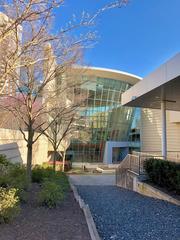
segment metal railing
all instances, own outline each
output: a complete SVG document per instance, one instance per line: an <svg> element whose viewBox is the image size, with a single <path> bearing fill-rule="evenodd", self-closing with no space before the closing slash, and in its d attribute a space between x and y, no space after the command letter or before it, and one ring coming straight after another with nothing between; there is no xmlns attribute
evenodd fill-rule
<svg viewBox="0 0 180 240"><path fill-rule="evenodd" d="M135 152L134 150L133 154L128 154L124 159L119 165L116 170L116 184L120 186L127 186L126 179L127 172L130 171L130 172L140 176L141 175L145 175L146 173L145 174L144 164L146 160L150 158L159 159L163 159L163 157L157 154L150 153L144 152ZM173 158L169 156L166 159L166 160L176 162L180 162L180 158ZM180 157L180 152L179 155Z"/></svg>
<svg viewBox="0 0 180 240"><path fill-rule="evenodd" d="M116 184L120 186L124 186L127 185L126 180L126 176L128 171L136 175L145 175L144 163L148 158L152 158L157 159L155 158L162 159L162 156L156 156L146 153L140 153L134 152L134 154L128 154L125 158L119 165L116 170Z"/></svg>
<svg viewBox="0 0 180 240"><path fill-rule="evenodd" d="M163 159L163 156L162 158L161 153L160 151L152 152L148 151L150 152L139 152L133 151L132 154L135 155L145 156L149 158L151 157L156 158ZM174 162L180 162L180 152L174 151L168 151L167 154L166 160Z"/></svg>

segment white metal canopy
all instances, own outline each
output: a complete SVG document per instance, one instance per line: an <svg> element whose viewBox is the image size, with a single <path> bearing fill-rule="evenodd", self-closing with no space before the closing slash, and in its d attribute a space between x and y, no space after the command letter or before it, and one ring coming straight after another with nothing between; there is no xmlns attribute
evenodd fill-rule
<svg viewBox="0 0 180 240"><path fill-rule="evenodd" d="M156 70L125 92L122 96L122 105L128 106L146 108L161 109L161 102L164 101L166 102L166 110L180 111L180 53L179 53L162 65Z"/></svg>
<svg viewBox="0 0 180 240"><path fill-rule="evenodd" d="M162 65L148 76L131 88L125 92L122 96L122 104L126 106L136 107L157 109L161 109L162 133L162 139L161 137L162 145L162 155L165 159L167 155L167 147L166 124L166 110L180 111L180 52L168 61Z"/></svg>

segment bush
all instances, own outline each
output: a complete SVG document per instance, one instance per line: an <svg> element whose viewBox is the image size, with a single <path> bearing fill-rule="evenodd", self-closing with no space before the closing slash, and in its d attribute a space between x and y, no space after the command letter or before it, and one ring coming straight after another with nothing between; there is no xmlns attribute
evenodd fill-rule
<svg viewBox="0 0 180 240"><path fill-rule="evenodd" d="M0 188L0 223L7 223L12 220L15 216L17 216L20 210L19 203L19 199L16 195L16 189L12 188L8 189L2 188Z"/></svg>
<svg viewBox="0 0 180 240"><path fill-rule="evenodd" d="M55 182L51 181L45 181L42 186L42 189L38 196L39 202L41 205L46 206L50 208L52 208L56 207L58 203L64 199L64 194L63 190L60 186L60 185Z"/></svg>
<svg viewBox="0 0 180 240"><path fill-rule="evenodd" d="M16 195L19 196L20 200L24 202L25 200L26 202L26 195L25 190L27 189L28 185L28 183L26 175L26 171L25 167L19 164L11 164L6 167L6 174L0 176L0 187L7 188L17 188Z"/></svg>
<svg viewBox="0 0 180 240"><path fill-rule="evenodd" d="M71 161L68 160L68 162L66 159L65 163L65 167L64 165L65 171L65 172L70 170L72 168L72 164ZM53 161L48 161L50 162L44 162L42 165L43 168L53 168ZM56 161L56 171L62 171L62 166L63 168L62 164L63 165L62 161Z"/></svg>
<svg viewBox="0 0 180 240"><path fill-rule="evenodd" d="M0 155L0 164L6 166L7 166L11 164L7 159L5 155Z"/></svg>
<svg viewBox="0 0 180 240"><path fill-rule="evenodd" d="M37 166L36 167L32 169L32 182L39 183L41 183L43 180L43 169Z"/></svg>
<svg viewBox="0 0 180 240"><path fill-rule="evenodd" d="M0 187L6 188L6 187L10 186L11 182L11 177L10 179L9 175L1 175L0 178Z"/></svg>
<svg viewBox="0 0 180 240"><path fill-rule="evenodd" d="M150 179L153 183L165 188L169 190L173 190L180 194L180 164L164 160L158 159L147 159L145 162L144 167Z"/></svg>
<svg viewBox="0 0 180 240"><path fill-rule="evenodd" d="M32 170L32 181L38 183L42 183L42 189L39 194L38 197L39 203L44 206L46 206L50 208L56 207L56 206L59 202L63 200L65 192L67 192L69 188L69 184L67 176L64 173L60 172L54 172L52 168L45 168L47 169L37 166Z"/></svg>
<svg viewBox="0 0 180 240"><path fill-rule="evenodd" d="M53 170L53 166L54 165L50 164L50 162L43 162L42 165L43 168L47 169L48 168L52 168Z"/></svg>
<svg viewBox="0 0 180 240"><path fill-rule="evenodd" d="M7 174L8 168L8 167L12 165L12 163L11 163L7 160L5 155L0 155L0 174L1 176Z"/></svg>
<svg viewBox="0 0 180 240"><path fill-rule="evenodd" d="M60 185L64 192L67 192L70 188L69 182L67 177L65 173L61 172L57 172L55 177L55 181Z"/></svg>
<svg viewBox="0 0 180 240"><path fill-rule="evenodd" d="M32 171L32 182L41 183L45 180L49 179L54 177L55 173L52 168L45 168L38 166L37 166L33 168Z"/></svg>
<svg viewBox="0 0 180 240"><path fill-rule="evenodd" d="M68 190L69 188L69 182L67 177L65 173L61 172L54 172L52 168L43 168L39 166L36 166L32 171L32 181L38 183L43 183L45 181L52 181L60 185L64 192Z"/></svg>

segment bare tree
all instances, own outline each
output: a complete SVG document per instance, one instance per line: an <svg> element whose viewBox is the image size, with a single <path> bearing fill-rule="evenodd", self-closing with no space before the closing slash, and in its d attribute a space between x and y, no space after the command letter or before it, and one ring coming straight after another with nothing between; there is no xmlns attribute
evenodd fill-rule
<svg viewBox="0 0 180 240"><path fill-rule="evenodd" d="M79 63L82 55L82 49L95 40L95 35L93 31L87 31L77 37L69 36L71 31L83 27L87 29L94 24L97 17L106 10L116 7L120 7L127 1L116 1L105 6L92 16L86 13L82 13L79 21L73 17L73 21L67 24L67 26L54 35L51 32L51 22L54 8L62 6L63 0L29 0L25 1L19 0L3 0L0 4L1 9L3 9L5 14L0 22L0 40L2 53L0 61L1 62L0 81L2 83L3 92L0 88L0 92L9 96L1 97L0 102L0 106L8 111L15 116L16 123L24 138L27 143L27 175L29 180L31 180L32 152L33 145L43 133L41 130L46 131L56 120L59 115L58 113L49 124L44 120L47 115L54 111L56 107L52 103L57 96L63 96L64 91L77 84L71 79L65 80L63 84L57 84L58 79L57 76L63 76L60 78L62 81L64 73L73 65ZM3 91L6 84L11 91ZM27 130L27 135L23 132ZM38 133L35 138L35 132Z"/></svg>
<svg viewBox="0 0 180 240"><path fill-rule="evenodd" d="M71 109L69 109L70 113L66 108L66 113L60 114L56 117L56 119L49 117L50 125L50 127L46 130L48 131L44 131L44 135L48 138L49 141L52 145L54 151L53 154L53 166L54 172L56 169L56 162L58 158L59 154L58 153L62 151L63 153L63 165L62 169L64 172L65 157L65 153L69 145L71 137L75 134L76 129L75 127L75 123L77 119L76 117L76 113Z"/></svg>
<svg viewBox="0 0 180 240"><path fill-rule="evenodd" d="M5 83L11 79L9 75L11 75L13 71L18 71L19 68L27 64L27 62L22 61L23 54L31 51L31 49L38 46L41 41L41 44L56 39L61 38L66 38L66 35L72 31L83 27L86 28L90 26L94 26L96 21L98 17L106 11L110 9L116 8L120 8L128 3L128 0L116 0L109 3L104 6L91 15L87 12L83 11L80 17L74 15L66 25L65 27L61 26L61 28L58 32L57 36L54 36L50 33L53 14L53 9L60 7L62 10L63 6L64 0L29 0L25 1L19 0L0 0L0 7L3 11L3 13L0 13L0 49L1 57L0 62L1 66L0 77L0 82L5 84L1 84L0 89L0 93L2 93L6 85ZM96 34L92 31L87 30L83 35L79 35L74 43L75 45L82 44L82 42L93 42L96 36ZM9 85L13 85L12 81Z"/></svg>
<svg viewBox="0 0 180 240"><path fill-rule="evenodd" d="M32 149L33 145L42 134L39 130L45 125L47 125L43 120L42 116L47 115L48 112L52 111L50 102L56 97L56 75L62 75L72 64L77 63L80 58L80 50L84 42L89 41L86 36L78 41L74 39L67 37L62 31L60 35L53 35L49 33L49 24L51 13L58 2L52 1L47 1L34 0L29 1L30 15L21 21L22 24L21 33L19 33L19 25L10 24L15 28L7 31L2 31L1 37L5 40L4 45L9 41L12 43L13 47L3 54L1 61L3 66L0 78L2 82L6 82L6 79L11 79L11 86L14 90L13 94L8 93L8 97L1 97L1 107L2 107L10 112L14 115L19 129L23 135L24 139L27 143L27 175L30 181L31 177L32 155ZM25 12L27 4L21 5L22 1L11 1L14 3L12 11L12 16L15 16L15 21L19 22L17 19L20 11ZM58 94L64 91L61 84L61 90L58 90ZM56 56L52 55L53 50L56 52ZM35 132L40 133L35 137ZM14 37L8 40L8 36ZM49 127L50 126L45 126L44 130ZM24 130L29 134L25 135ZM39 9L39 3L42 8ZM7 22L7 27L9 22Z"/></svg>
<svg viewBox="0 0 180 240"><path fill-rule="evenodd" d="M75 84L71 79L67 80L65 84L61 84L61 87L58 87L56 79L56 75L60 76L64 74L67 67L76 62L76 56L79 60L79 56L76 51L77 50L73 50L75 54L71 53L69 59L68 56L64 59L64 62L60 65L55 64L53 55L51 55L51 47L49 45L44 48L32 49L31 56L29 55L25 56L28 62L32 62L32 64L24 65L21 69L20 77L18 75L18 82L15 81L18 92L16 95L1 97L0 105L14 115L16 121L16 125L23 135L24 139L27 143L27 174L30 180L31 178L32 152L33 145L43 133L45 131L49 128L51 124L55 123L60 113L56 111L57 107L54 103L57 97L57 92L62 98L65 91L66 90ZM47 119L52 113L56 114L51 122L48 123ZM17 73L13 73L12 77L16 78ZM66 110L65 105L61 110L62 112ZM27 135L26 135L24 131L27 131ZM58 48L56 48L57 53ZM45 55L44 57L43 52Z"/></svg>
<svg viewBox="0 0 180 240"><path fill-rule="evenodd" d="M88 81L83 79L81 75L85 70L80 69L76 68L76 73L74 75L75 67L71 67L66 73L64 77L64 81L60 78L61 81L57 80L57 84L61 86L57 87L58 91L56 98L51 101L50 107L51 111L49 112L47 117L46 122L49 127L48 128L44 125L41 130L43 134L47 137L52 146L54 151L53 158L53 169L55 170L56 166L56 162L58 154L63 149L63 170L64 168L64 158L67 147L68 148L71 137L76 137L78 129L78 123L81 119L80 112L79 110L84 106L88 96L86 90L81 89L82 84L84 84ZM45 131L43 127L46 127Z"/></svg>

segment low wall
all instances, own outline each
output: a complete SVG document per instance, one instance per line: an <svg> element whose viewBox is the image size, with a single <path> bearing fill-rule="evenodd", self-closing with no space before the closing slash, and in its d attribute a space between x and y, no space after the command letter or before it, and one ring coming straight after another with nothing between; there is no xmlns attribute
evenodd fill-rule
<svg viewBox="0 0 180 240"><path fill-rule="evenodd" d="M135 189L134 188L134 179L136 179L138 175L134 172L126 169L122 169L121 173L118 174L118 179L116 175L116 184L117 186L131 190Z"/></svg>
<svg viewBox="0 0 180 240"><path fill-rule="evenodd" d="M132 171L124 169L124 171L118 176L118 180L116 175L116 185L119 187L125 188L139 193L146 196L167 201L177 205L180 205L180 201L165 193L154 187L153 187L146 183L142 182L144 180L148 178L145 176L140 177L143 179L140 179L139 175Z"/></svg>
<svg viewBox="0 0 180 240"><path fill-rule="evenodd" d="M137 179L136 178L136 183L134 185L134 191L135 191L143 195L159 199L163 200L176 204L176 205L180 205L180 201L161 191L160 190L153 187L148 184L141 182Z"/></svg>
<svg viewBox="0 0 180 240"><path fill-rule="evenodd" d="M20 131L16 130L6 129L0 129L0 154L5 154L11 161L16 162L21 162L25 164L26 164L27 154L27 144L22 135ZM46 161L47 161L48 145L48 141L46 137L45 136L41 136L33 146L33 164L41 164ZM27 132L24 132L26 136L27 136ZM36 138L37 134L35 134Z"/></svg>
<svg viewBox="0 0 180 240"><path fill-rule="evenodd" d="M6 155L7 159L14 163L19 163L17 162L23 163L20 152L18 146L16 142L14 142L12 143L0 145L0 154L2 155Z"/></svg>

